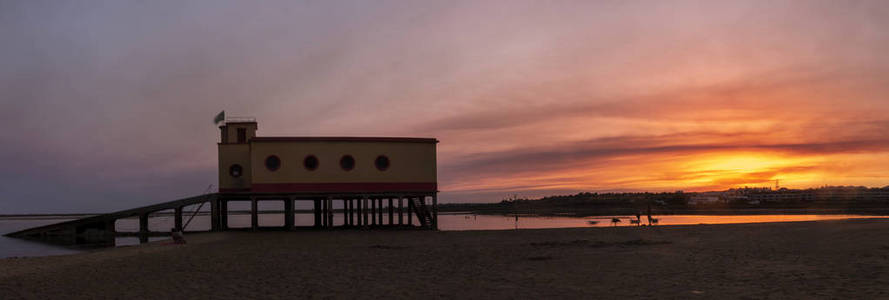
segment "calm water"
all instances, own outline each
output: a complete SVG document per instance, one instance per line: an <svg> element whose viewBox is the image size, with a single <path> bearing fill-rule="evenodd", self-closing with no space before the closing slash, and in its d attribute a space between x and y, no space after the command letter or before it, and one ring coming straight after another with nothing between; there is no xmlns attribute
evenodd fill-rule
<svg viewBox="0 0 889 300"><path fill-rule="evenodd" d="M517 222L514 216L474 215L466 214L439 215L439 230L457 231L464 230L496 230L587 227L636 226L629 221L636 216L559 217L520 216ZM664 215L656 216L659 225L731 224L738 223L783 222L829 220L865 218L889 218L888 216L836 215ZM81 251L0 236L0 257L58 255L76 253ZM22 229L65 221L69 219L0 219L0 235ZM149 219L149 229L153 231L169 231L174 221L172 216L157 216ZM259 220L259 226L284 226L284 214L261 214ZM186 230L210 230L209 215L197 215L188 226ZM138 232L138 218L119 220L115 225L118 232ZM229 227L250 227L250 214L229 215ZM295 226L312 226L314 219L313 214L295 214ZM118 238L116 242L118 246L134 245L138 243L138 238ZM335 215L334 222L337 226L343 223L342 215ZM620 223L612 223L612 218L618 218ZM384 222L388 222L388 215L384 215ZM642 224L647 224L647 220L643 216ZM150 240L161 240L167 238L153 238Z"/></svg>

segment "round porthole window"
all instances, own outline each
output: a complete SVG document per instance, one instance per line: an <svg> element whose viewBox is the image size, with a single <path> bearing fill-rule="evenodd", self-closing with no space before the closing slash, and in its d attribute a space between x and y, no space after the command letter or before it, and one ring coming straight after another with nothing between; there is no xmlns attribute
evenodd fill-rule
<svg viewBox="0 0 889 300"><path fill-rule="evenodd" d="M275 171L279 169L281 165L281 161L280 158L274 155L271 155L266 158L265 163L266 168L270 171Z"/></svg>
<svg viewBox="0 0 889 300"><path fill-rule="evenodd" d="M316 156L313 155L309 155L305 157L304 162L304 166L307 170L312 171L317 169L319 165L319 161Z"/></svg>
<svg viewBox="0 0 889 300"><path fill-rule="evenodd" d="M230 176L237 178L238 177L242 176L243 170L241 166L237 164L234 164L230 166L229 171Z"/></svg>
<svg viewBox="0 0 889 300"><path fill-rule="evenodd" d="M340 165L342 169L348 171L352 170L355 166L355 162L354 158L350 155L344 155L340 160Z"/></svg>
<svg viewBox="0 0 889 300"><path fill-rule="evenodd" d="M378 170L383 171L384 171L388 169L390 165L390 161L388 157L384 155L379 155L375 160L375 165Z"/></svg>

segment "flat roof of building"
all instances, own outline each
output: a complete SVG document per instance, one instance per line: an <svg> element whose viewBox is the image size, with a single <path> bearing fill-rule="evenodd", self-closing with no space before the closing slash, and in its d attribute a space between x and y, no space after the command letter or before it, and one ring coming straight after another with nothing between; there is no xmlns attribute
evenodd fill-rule
<svg viewBox="0 0 889 300"><path fill-rule="evenodd" d="M438 139L432 138L396 137L323 137L319 136L317 137L254 137L249 140L253 142L390 142L413 143L438 143Z"/></svg>

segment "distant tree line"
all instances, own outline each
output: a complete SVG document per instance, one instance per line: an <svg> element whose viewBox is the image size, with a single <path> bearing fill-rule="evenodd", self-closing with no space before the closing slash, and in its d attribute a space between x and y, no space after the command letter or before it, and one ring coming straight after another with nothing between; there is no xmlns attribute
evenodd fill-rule
<svg viewBox="0 0 889 300"><path fill-rule="evenodd" d="M708 192L685 192L681 191L656 193L648 192L605 193L581 192L576 194L547 196L536 199L520 198L515 196L503 199L496 203L467 203L445 204L441 206L442 211L471 211L475 212L549 214L572 213L586 214L601 213L633 213L651 208L668 210L728 208L734 209L749 208L836 208L845 209L868 208L885 208L889 211L889 186L881 188L872 188L856 186L826 186L817 188L802 189L742 188ZM699 199L711 200L703 204Z"/></svg>

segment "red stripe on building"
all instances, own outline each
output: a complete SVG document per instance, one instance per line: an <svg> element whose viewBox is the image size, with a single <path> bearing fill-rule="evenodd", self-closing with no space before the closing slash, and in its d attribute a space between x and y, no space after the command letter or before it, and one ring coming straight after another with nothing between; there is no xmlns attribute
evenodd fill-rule
<svg viewBox="0 0 889 300"><path fill-rule="evenodd" d="M419 191L428 192L433 192L437 191L437 183L389 183L364 182L360 183L286 183L260 184L254 183L249 191L252 192L273 192L277 193L300 192L415 192ZM220 192L226 192L221 189Z"/></svg>
<svg viewBox="0 0 889 300"><path fill-rule="evenodd" d="M438 143L438 140L434 138L420 138L398 137L255 137L250 140L253 142L395 142L418 143Z"/></svg>

